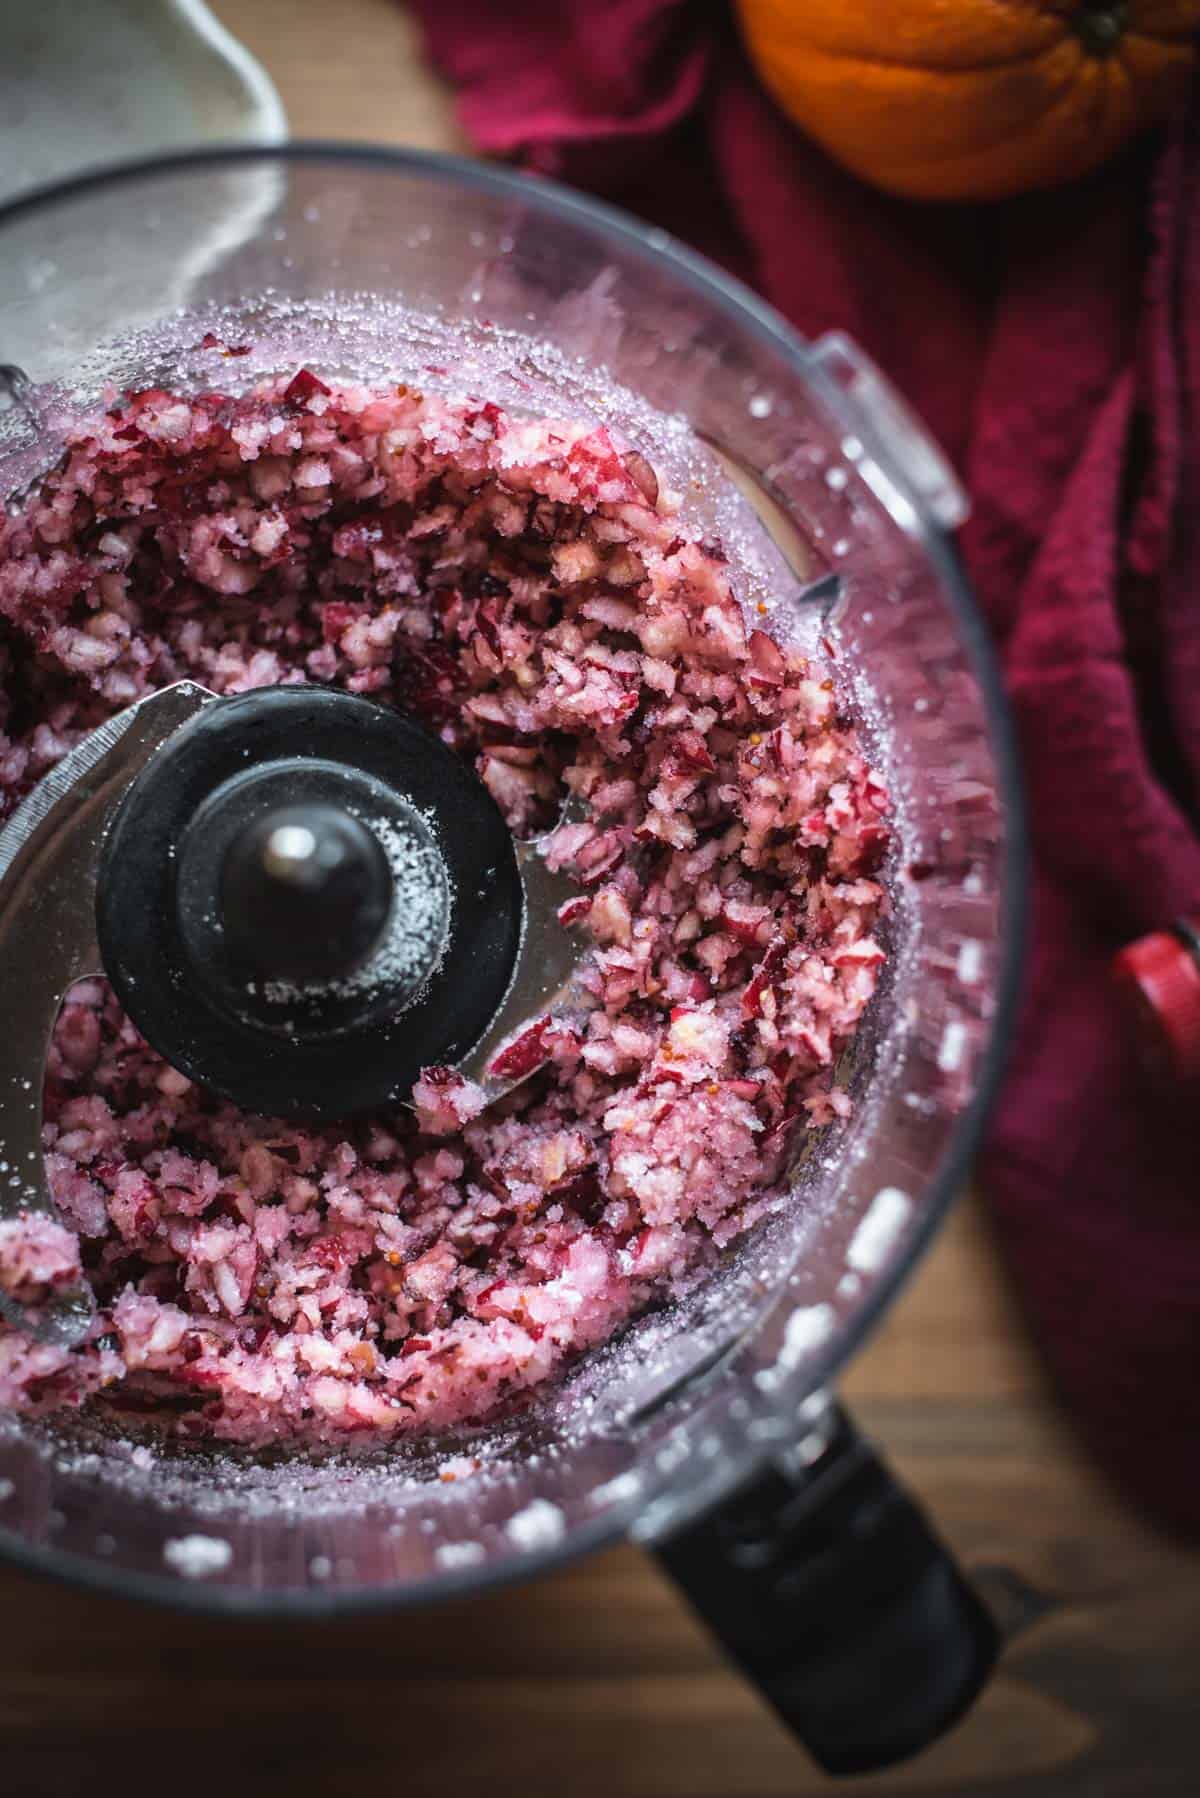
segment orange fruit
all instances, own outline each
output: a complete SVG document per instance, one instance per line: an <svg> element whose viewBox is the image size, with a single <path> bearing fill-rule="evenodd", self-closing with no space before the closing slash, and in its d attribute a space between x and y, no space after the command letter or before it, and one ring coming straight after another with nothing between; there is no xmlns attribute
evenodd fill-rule
<svg viewBox="0 0 1200 1798"><path fill-rule="evenodd" d="M1187 88L1194 59L1194 34L1200 25L1200 0L737 0L744 36L764 82L784 110L834 157L881 188L921 199L991 198L1069 180L1100 164L1142 128L1159 120Z"/></svg>

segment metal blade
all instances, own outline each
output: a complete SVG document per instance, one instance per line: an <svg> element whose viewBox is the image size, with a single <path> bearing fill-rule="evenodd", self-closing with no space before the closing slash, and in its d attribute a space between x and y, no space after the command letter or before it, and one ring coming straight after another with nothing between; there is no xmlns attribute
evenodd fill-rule
<svg viewBox="0 0 1200 1798"><path fill-rule="evenodd" d="M76 980L102 971L94 930L96 871L103 838L132 781L163 742L215 696L193 683L183 681L150 696L105 723L72 750L32 792L0 836L0 1096L0 1221L41 1213L60 1221L46 1181L42 1142L42 1076L53 1030L65 992ZM0 1311L10 1322L44 1340L71 1344L86 1335L95 1307L90 1289L85 1285L53 1291L39 1304L25 1304L12 1293L0 1293Z"/></svg>
<svg viewBox="0 0 1200 1798"><path fill-rule="evenodd" d="M579 892L579 884L568 875L550 871L545 859L549 838L565 824L582 821L587 815L585 803L571 796L551 832L516 847L524 892L524 916L521 940L509 988L485 1035L457 1065L460 1072L483 1087L491 1105L525 1081L533 1071L514 1077L494 1077L488 1069L502 1049L547 1014L568 1023L578 1003L574 977L587 949L558 919L558 909Z"/></svg>

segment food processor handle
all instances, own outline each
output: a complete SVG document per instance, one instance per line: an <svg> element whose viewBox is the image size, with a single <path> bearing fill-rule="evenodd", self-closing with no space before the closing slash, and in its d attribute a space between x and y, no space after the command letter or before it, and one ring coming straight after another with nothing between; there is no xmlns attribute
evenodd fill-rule
<svg viewBox="0 0 1200 1798"><path fill-rule="evenodd" d="M985 1684L1000 1649L998 1628L923 1515L840 1408L832 1405L819 1424L821 1445L811 1463L792 1473L776 1466L655 1547L659 1559L707 1624L828 1774L847 1775L879 1770L928 1746L964 1714Z"/></svg>

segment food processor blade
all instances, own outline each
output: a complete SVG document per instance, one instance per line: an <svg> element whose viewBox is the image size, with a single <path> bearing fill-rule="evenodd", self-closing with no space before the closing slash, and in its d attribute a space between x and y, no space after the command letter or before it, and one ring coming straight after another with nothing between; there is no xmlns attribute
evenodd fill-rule
<svg viewBox="0 0 1200 1798"><path fill-rule="evenodd" d="M130 971L129 958L112 945L125 935L147 941L154 902L136 867L122 869L124 838L113 830L140 778L179 732L209 707L214 725L256 694L225 702L193 682L180 682L140 701L103 724L72 749L33 791L0 835L0 999L7 1025L0 1043L0 1225L38 1216L62 1224L47 1180L42 1143L42 1077L54 1025L68 987L91 974L115 978L126 1009L167 1060L195 1069L195 1018L172 967L163 966L157 978ZM565 1015L582 946L557 917L575 886L546 864L546 836L515 847L519 927L510 975L482 1030L472 1030L468 1048L450 1059L457 1072L478 1081L491 1105L529 1077L546 1059L544 1039L550 1024ZM94 1299L85 1279L53 1275L44 1280L23 1271L22 1281L0 1291L0 1316L42 1339L71 1345L85 1337L94 1316ZM300 1047L286 1037L272 1046L275 1077L305 1079ZM220 1052L220 1025L210 1020L204 1047ZM216 1084L239 1101L237 1074ZM339 710L345 696L321 693L322 706ZM574 820L579 808L572 801L555 827ZM405 1031L403 994L398 1003L397 1030ZM164 854L174 863L178 843L172 838ZM177 1027L187 1048L173 1055ZM333 1115L364 1106L336 1103ZM174 777L160 762L156 776ZM403 1099L402 1082L389 1097ZM416 1005L423 987L407 996Z"/></svg>
<svg viewBox="0 0 1200 1798"><path fill-rule="evenodd" d="M65 993L76 980L102 972L95 927L94 896L97 863L104 834L132 781L168 737L213 697L194 683L182 682L160 691L113 717L73 748L29 796L0 835L0 1009L5 1021L0 1037L0 1226L39 1216L60 1222L47 1180L42 1143L42 1075L54 1026ZM0 1287L0 1314L38 1338L70 1345L84 1338L92 1322L95 1300L81 1277Z"/></svg>
<svg viewBox="0 0 1200 1798"><path fill-rule="evenodd" d="M540 1041L552 1026L568 1026L575 1010L575 983L582 947L558 914L579 893L575 881L565 874L551 870L546 858L552 831L515 847L525 898L525 922L509 989L485 1036L458 1065L460 1073L482 1086L490 1106L522 1083L543 1063ZM587 808L572 796L564 806L553 830L581 821Z"/></svg>

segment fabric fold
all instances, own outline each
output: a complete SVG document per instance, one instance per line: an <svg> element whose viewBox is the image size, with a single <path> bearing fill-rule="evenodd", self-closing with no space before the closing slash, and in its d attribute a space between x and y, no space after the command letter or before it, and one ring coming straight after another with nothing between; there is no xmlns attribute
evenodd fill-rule
<svg viewBox="0 0 1200 1798"><path fill-rule="evenodd" d="M1200 153L1194 105L1171 129L1070 188L985 207L923 207L879 196L834 166L781 115L754 78L723 6L688 0L513 0L500 12L481 0L418 0L433 60L456 89L462 121L477 146L586 187L689 240L754 285L806 335L848 329L896 382L963 470L975 508L961 540L972 583L1002 656L1024 751L1036 862L1033 951L1013 1060L981 1164L985 1187L1039 1345L1093 1452L1158 1518L1187 1531L1200 1526L1200 1105L1150 1084L1136 1068L1106 973L1111 955L1129 939L1200 906Z"/></svg>

